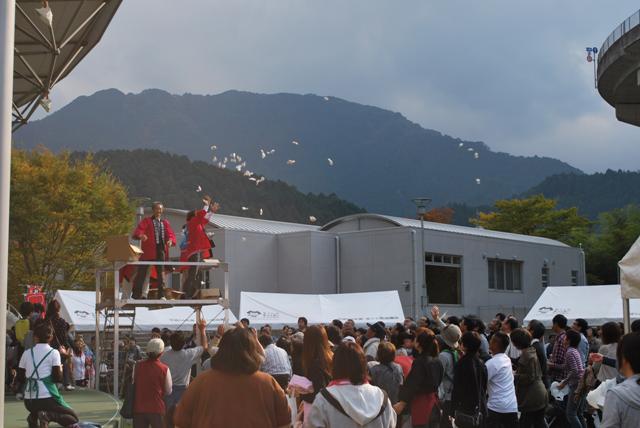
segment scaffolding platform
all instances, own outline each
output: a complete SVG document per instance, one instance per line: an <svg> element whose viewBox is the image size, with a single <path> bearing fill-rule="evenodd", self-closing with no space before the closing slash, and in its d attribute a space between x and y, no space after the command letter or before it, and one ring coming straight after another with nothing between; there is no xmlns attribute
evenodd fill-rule
<svg viewBox="0 0 640 428"><path fill-rule="evenodd" d="M197 262L180 262L170 261L166 262L148 261L124 262L114 262L109 268L96 269L96 322L95 339L100 348L96 354L96 367L98 371L96 378L96 389L100 389L101 376L103 382L107 382L107 388L117 399L122 392L119 387L125 384L125 370L121 367L119 346L121 328L133 331L135 323L135 310L139 307L157 310L174 307L191 307L198 317L203 306L218 305L222 307L220 314L224 311L223 324L228 325L230 309L229 302L229 263L209 260ZM211 290L213 281L211 271L217 270L223 272L224 276L223 286L215 289L218 296L198 299L131 299L129 289L126 296L121 289L120 280L120 269L126 266L165 266L169 268L196 268L196 278L201 278L199 290ZM165 289L176 291L173 285L176 275L181 285L184 272L172 273ZM121 326L120 317L131 319L130 323ZM104 326L100 325L101 313L104 320ZM103 376L98 375L104 370L107 375Z"/></svg>

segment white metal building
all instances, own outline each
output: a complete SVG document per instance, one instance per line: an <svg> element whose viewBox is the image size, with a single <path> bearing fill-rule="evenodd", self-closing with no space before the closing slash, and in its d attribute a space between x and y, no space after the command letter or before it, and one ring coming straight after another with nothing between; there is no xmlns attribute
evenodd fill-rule
<svg viewBox="0 0 640 428"><path fill-rule="evenodd" d="M522 318L547 286L585 285L585 271L583 251L554 240L493 231L476 228L424 222L426 290L423 286L420 247L421 233L419 220L372 214L358 214L337 219L321 227L215 214L210 225L216 246L213 256L230 264L231 306L234 313L238 313L240 291L325 294L373 291L398 290L405 314L417 316L424 314L428 305L437 304L450 314L475 313L488 320L498 311L513 313ZM177 234L185 222L186 210L165 209L165 213ZM214 287L219 279L214 277Z"/></svg>

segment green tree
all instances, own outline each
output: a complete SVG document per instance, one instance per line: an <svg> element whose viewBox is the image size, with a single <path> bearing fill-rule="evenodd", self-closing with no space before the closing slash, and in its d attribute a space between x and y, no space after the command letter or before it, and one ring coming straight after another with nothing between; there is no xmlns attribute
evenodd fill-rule
<svg viewBox="0 0 640 428"><path fill-rule="evenodd" d="M589 230L592 225L588 219L578 214L577 208L556 209L557 201L546 198L542 195L536 195L528 198L522 199L499 200L495 204L495 211L487 213L483 212L479 213L477 218L471 220L472 224L488 229L521 234L545 237L558 240L576 246Z"/></svg>
<svg viewBox="0 0 640 428"><path fill-rule="evenodd" d="M617 263L623 257L640 234L640 205L630 205L622 208L603 213L599 217L597 228L597 233L590 238L585 244L586 260L587 271L590 283L599 284L611 284L618 283L618 276Z"/></svg>
<svg viewBox="0 0 640 428"><path fill-rule="evenodd" d="M91 156L73 159L66 152L57 156L44 148L32 151L13 150L12 157L10 215L10 237L9 280L10 298L16 303L21 292L20 284L42 284L45 290L51 292L58 288L81 287L89 288L94 282L94 268L104 262L104 240L109 235L127 233L132 226L133 212L128 200L126 189L113 177L94 162Z"/></svg>

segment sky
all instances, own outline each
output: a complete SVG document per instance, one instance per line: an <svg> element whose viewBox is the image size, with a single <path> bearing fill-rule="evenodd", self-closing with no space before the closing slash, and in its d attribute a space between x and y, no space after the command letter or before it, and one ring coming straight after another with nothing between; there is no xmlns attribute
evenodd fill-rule
<svg viewBox="0 0 640 428"><path fill-rule="evenodd" d="M491 149L516 154L556 157L587 172L621 169L639 170L640 128L616 121L615 112L594 89L592 64L586 62L586 46L600 46L612 30L640 7L637 1L539 0L532 2L505 0L462 1L458 0L188 0L173 1L125 0L99 45L85 59L51 94L54 111L79 96L110 88L136 93L148 88L159 88L174 93L214 94L233 89L262 93L291 93L327 95L400 112L411 121L446 134L468 140L485 142Z"/></svg>

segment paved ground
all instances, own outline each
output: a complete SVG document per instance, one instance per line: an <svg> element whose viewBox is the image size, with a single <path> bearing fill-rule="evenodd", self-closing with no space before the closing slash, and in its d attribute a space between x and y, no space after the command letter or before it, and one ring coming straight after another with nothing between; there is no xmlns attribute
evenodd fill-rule
<svg viewBox="0 0 640 428"><path fill-rule="evenodd" d="M75 391L63 393L64 398L77 413L81 421L98 423L105 427L117 427L120 418L118 413L119 405L112 396L98 391L87 389L76 389ZM24 406L23 402L16 400L14 396L7 396L5 400L5 428L24 428L28 427L26 420L27 412Z"/></svg>

